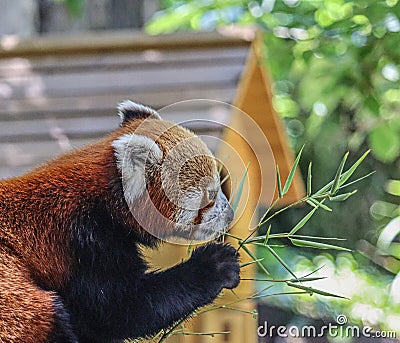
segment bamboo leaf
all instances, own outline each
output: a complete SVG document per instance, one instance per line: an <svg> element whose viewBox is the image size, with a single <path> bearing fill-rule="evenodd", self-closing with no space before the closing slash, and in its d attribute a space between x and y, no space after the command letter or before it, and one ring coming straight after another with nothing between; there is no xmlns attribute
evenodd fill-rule
<svg viewBox="0 0 400 343"><path fill-rule="evenodd" d="M311 198L306 201L306 202L312 206L317 208L320 207L325 210L331 212L332 212L332 209L325 205L321 202L320 202L313 198Z"/></svg>
<svg viewBox="0 0 400 343"><path fill-rule="evenodd" d="M230 291L236 298L240 298L239 297L234 290L235 289L230 289Z"/></svg>
<svg viewBox="0 0 400 343"><path fill-rule="evenodd" d="M327 237L320 237L304 235L294 235L289 237L290 238L300 238L300 239L304 238L308 239L325 240L330 240L343 241L347 240L345 238Z"/></svg>
<svg viewBox="0 0 400 343"><path fill-rule="evenodd" d="M306 203L313 207L313 208L317 208L320 207L309 199L305 201L307 202Z"/></svg>
<svg viewBox="0 0 400 343"><path fill-rule="evenodd" d="M270 234L271 228L272 225L270 224L267 230L264 241L264 245L267 245L268 243L269 238Z"/></svg>
<svg viewBox="0 0 400 343"><path fill-rule="evenodd" d="M329 237L320 237L305 235L299 235L293 234L295 235L291 235L288 233L283 233L281 234L269 234L268 240L276 239L289 238L300 238L300 239L304 238L308 239L325 240L331 240L342 241L347 240L343 238ZM265 236L257 236L249 239L248 239L246 243L249 244L257 242L264 242L260 245L266 245L264 244L265 238Z"/></svg>
<svg viewBox="0 0 400 343"><path fill-rule="evenodd" d="M288 246L284 244L269 244L268 246L272 247L281 248ZM248 242L248 244L250 244L260 246L264 248L267 246L263 243L255 242Z"/></svg>
<svg viewBox="0 0 400 343"><path fill-rule="evenodd" d="M274 287L274 285L269 285L269 286L262 288L264 289L259 290L253 294L249 297L251 299L253 297L263 293L270 289Z"/></svg>
<svg viewBox="0 0 400 343"><path fill-rule="evenodd" d="M330 193L333 194L334 194L338 191L340 183L340 179L342 175L343 169L346 161L349 154L349 152L346 152L346 153L343 157L340 164L335 176Z"/></svg>
<svg viewBox="0 0 400 343"><path fill-rule="evenodd" d="M255 308L253 311L253 317L252 315L253 319L257 319L258 318L258 314L259 314L257 310Z"/></svg>
<svg viewBox="0 0 400 343"><path fill-rule="evenodd" d="M291 241L295 246L308 247L318 249L328 249L344 251L351 251L351 250L346 248L334 245L318 242L303 240L293 238L289 238Z"/></svg>
<svg viewBox="0 0 400 343"><path fill-rule="evenodd" d="M307 196L310 196L312 192L312 163L310 160L308 168L307 181Z"/></svg>
<svg viewBox="0 0 400 343"><path fill-rule="evenodd" d="M376 171L373 171L361 177L356 179L356 180L350 182L342 185L339 189L342 189L358 182L376 173Z"/></svg>
<svg viewBox="0 0 400 343"><path fill-rule="evenodd" d="M274 296L289 295L309 294L310 294L310 292L304 291L294 291L292 292L280 292L268 294L263 294L256 296L255 296L250 299L260 299Z"/></svg>
<svg viewBox="0 0 400 343"><path fill-rule="evenodd" d="M231 157L228 155L224 155L219 162L218 174L222 174L221 173L224 167L224 162Z"/></svg>
<svg viewBox="0 0 400 343"><path fill-rule="evenodd" d="M299 282L309 282L323 280L328 278L326 277L301 277L296 280L294 279L288 281L296 283Z"/></svg>
<svg viewBox="0 0 400 343"><path fill-rule="evenodd" d="M330 197L329 198L330 201L334 201L339 202L344 201L346 200L357 192L357 190L353 190L353 191L348 193L342 194L336 196Z"/></svg>
<svg viewBox="0 0 400 343"><path fill-rule="evenodd" d="M303 146L299 152L289 173L288 177L286 181L282 193L283 191L283 195L287 193L290 187L294 177L295 173L296 170L300 160L302 152L304 148L304 144Z"/></svg>
<svg viewBox="0 0 400 343"><path fill-rule="evenodd" d="M328 278L326 277L310 277L312 278L306 277L300 277L302 278L294 279L283 279L279 280L273 279L269 279L249 278L241 278L241 281L256 281L265 282L278 283L295 282L293 283L302 282L306 282L317 281L322 280Z"/></svg>
<svg viewBox="0 0 400 343"><path fill-rule="evenodd" d="M257 313L253 312L256 310L247 310L239 308L232 307L228 306L224 306L226 307L222 307L225 309L235 311L241 312L249 314L252 314L254 318L255 313L257 316Z"/></svg>
<svg viewBox="0 0 400 343"><path fill-rule="evenodd" d="M315 274L316 273L320 270L325 267L325 265L321 265L321 266L307 274L303 276L302 277L302 278L306 278L310 276L311 275Z"/></svg>
<svg viewBox="0 0 400 343"><path fill-rule="evenodd" d="M280 166L276 165L277 181L278 197L281 198L283 197L282 189L281 180L279 169L279 167Z"/></svg>
<svg viewBox="0 0 400 343"><path fill-rule="evenodd" d="M230 178L230 174L228 174L221 180L220 184L221 186Z"/></svg>
<svg viewBox="0 0 400 343"><path fill-rule="evenodd" d="M368 150L345 172L342 175L340 180L339 185L340 186L344 185L345 183L352 175L358 167L363 161L370 152L372 150ZM331 181L328 183L315 193L315 195L319 195L323 194L332 186L333 182L334 181Z"/></svg>
<svg viewBox="0 0 400 343"><path fill-rule="evenodd" d="M245 180L248 173L248 168L249 170L250 163L248 163L246 167L245 171L242 176L237 190L232 204L232 208L235 213L237 211L242 194Z"/></svg>
<svg viewBox="0 0 400 343"><path fill-rule="evenodd" d="M372 150L367 150L349 169L344 173L343 174L340 181L340 186L344 184L352 175L358 167L363 161L370 152Z"/></svg>
<svg viewBox="0 0 400 343"><path fill-rule="evenodd" d="M298 231L305 225L315 212L318 208L319 207L316 207L310 211L306 216L299 221L296 225L289 233L289 235L293 235L294 234Z"/></svg>
<svg viewBox="0 0 400 343"><path fill-rule="evenodd" d="M290 268L282 259L270 246L266 246L267 248L271 253L285 269L297 280L297 276L294 273Z"/></svg>
<svg viewBox="0 0 400 343"><path fill-rule="evenodd" d="M251 250L246 247L247 246L243 244L242 247L245 252L255 261L257 260L256 256L251 252ZM263 264L260 261L256 261L257 264L262 270L266 275L271 276L270 272L269 272Z"/></svg>
<svg viewBox="0 0 400 343"><path fill-rule="evenodd" d="M321 295L331 297L339 298L344 299L348 299L348 298L334 294L329 292L323 291L316 289L315 288L297 284L291 282L287 282L287 285L291 287L306 291L311 294L315 293Z"/></svg>
<svg viewBox="0 0 400 343"><path fill-rule="evenodd" d="M265 259L263 258L259 258L261 259L258 259L245 263L241 265L240 264L240 268L243 268L249 265L255 264L256 263L261 262Z"/></svg>

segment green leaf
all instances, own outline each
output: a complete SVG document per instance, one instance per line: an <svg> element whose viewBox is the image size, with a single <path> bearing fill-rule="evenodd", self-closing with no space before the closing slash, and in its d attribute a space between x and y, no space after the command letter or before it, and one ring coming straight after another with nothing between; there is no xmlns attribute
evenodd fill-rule
<svg viewBox="0 0 400 343"><path fill-rule="evenodd" d="M298 238L302 239L305 238L309 239L324 240L330 240L343 241L347 240L345 238L329 237L320 237L305 235L293 235L289 237L292 238Z"/></svg>
<svg viewBox="0 0 400 343"><path fill-rule="evenodd" d="M364 160L366 157L371 151L372 150L367 150L347 171L343 173L340 179L339 186L340 186L344 185L346 181L350 178L358 167ZM333 183L333 181L331 181L315 193L316 196L326 193Z"/></svg>
<svg viewBox="0 0 400 343"><path fill-rule="evenodd" d="M307 196L310 196L312 192L312 163L310 160L308 168L307 181Z"/></svg>
<svg viewBox="0 0 400 343"><path fill-rule="evenodd" d="M347 200L350 196L354 195L357 191L358 190L354 190L354 191L348 193L342 194L336 196L330 197L329 198L330 201L334 201L339 202Z"/></svg>
<svg viewBox="0 0 400 343"><path fill-rule="evenodd" d="M321 295L329 297L332 297L344 299L348 299L348 298L334 294L329 292L323 291L310 287L305 286L290 282L287 282L287 285L291 287L306 291L311 294L315 293Z"/></svg>
<svg viewBox="0 0 400 343"><path fill-rule="evenodd" d="M263 258L259 258L261 259L258 259L245 263L241 265L240 264L240 268L244 268L245 267L256 263L261 262L265 259Z"/></svg>
<svg viewBox="0 0 400 343"><path fill-rule="evenodd" d="M343 169L346 161L349 154L349 152L346 152L346 153L342 159L334 179L330 193L333 194L334 194L338 191L340 183L340 178L342 175Z"/></svg>
<svg viewBox="0 0 400 343"><path fill-rule="evenodd" d="M271 276L270 272L269 272L263 264L259 261L256 260L258 260L256 256L252 253L250 249L247 248L245 244L244 244L241 246L244 251L255 261L260 268L266 275Z"/></svg>
<svg viewBox="0 0 400 343"><path fill-rule="evenodd" d="M392 126L388 122L388 124L378 126L372 130L369 134L369 139L370 145L374 154L376 158L383 162L387 163L392 162L400 155L400 133L397 128Z"/></svg>
<svg viewBox="0 0 400 343"><path fill-rule="evenodd" d="M285 194L287 193L290 187L294 177L299 161L301 157L302 152L304 148L304 144L303 146L299 152L290 171L287 179L284 186L282 193Z"/></svg>
<svg viewBox="0 0 400 343"><path fill-rule="evenodd" d="M302 277L295 279L270 279L250 278L241 278L241 281L252 281L265 282L278 283L295 282L293 283L302 282L309 282L323 280L327 278L328 277L322 276L324 277Z"/></svg>
<svg viewBox="0 0 400 343"><path fill-rule="evenodd" d="M245 171L241 178L238 188L235 194L235 197L232 204L232 208L235 213L237 211L242 194L245 180L248 173L248 168L249 170L250 163L248 163L246 167Z"/></svg>
<svg viewBox="0 0 400 343"><path fill-rule="evenodd" d="M267 230L264 241L264 245L267 245L268 243L269 238L272 225L270 224Z"/></svg>
<svg viewBox="0 0 400 343"><path fill-rule="evenodd" d="M297 291L295 292L280 292L268 294L263 294L256 296L251 297L251 299L258 299L270 297L274 296L291 295L309 294L310 294L310 292L302 291Z"/></svg>
<svg viewBox="0 0 400 343"><path fill-rule="evenodd" d="M268 238L270 238L268 240L276 239L289 238L300 238L300 239L304 238L308 239L325 240L335 240L340 241L347 240L343 238L331 237L320 237L305 235L290 235L289 233L285 233L283 234L269 234ZM257 236L251 238L247 240L246 244L252 244L252 243L265 241L265 236ZM265 246L264 242L259 245Z"/></svg>
<svg viewBox="0 0 400 343"><path fill-rule="evenodd" d="M285 269L297 280L297 276L294 273L290 268L282 259L270 246L266 246L267 248L271 253Z"/></svg>
<svg viewBox="0 0 400 343"><path fill-rule="evenodd" d="M283 196L282 192L281 179L279 171L279 167L280 166L276 165L277 180L277 184L278 194L279 198L282 198Z"/></svg>
<svg viewBox="0 0 400 343"><path fill-rule="evenodd" d="M387 183L386 187L386 191L390 194L397 196L400 196L400 180L389 180Z"/></svg>
<svg viewBox="0 0 400 343"><path fill-rule="evenodd" d="M191 253L193 249L193 242L190 242L189 246L188 244L187 253L187 257L190 257Z"/></svg>
<svg viewBox="0 0 400 343"><path fill-rule="evenodd" d="M342 175L340 182L340 186L342 186L353 174L358 167L364 160L366 157L371 151L372 150L367 150L349 169L345 172Z"/></svg>
<svg viewBox="0 0 400 343"><path fill-rule="evenodd" d="M373 115L377 116L379 115L379 111L380 105L379 103L373 95L370 95L364 99L364 104L369 110Z"/></svg>
<svg viewBox="0 0 400 343"><path fill-rule="evenodd" d="M373 171L361 177L356 179L356 180L350 182L342 185L339 189L342 189L358 182L376 173L376 171Z"/></svg>
<svg viewBox="0 0 400 343"><path fill-rule="evenodd" d="M253 319L257 319L258 317L258 312L255 308L253 311Z"/></svg>
<svg viewBox="0 0 400 343"><path fill-rule="evenodd" d="M313 198L311 198L306 201L306 202L312 206L317 208L320 207L325 210L331 212L332 212L332 209L325 205L321 202L320 202Z"/></svg>
<svg viewBox="0 0 400 343"><path fill-rule="evenodd" d="M251 241L253 242L247 242L250 244L259 246L265 248L266 246L265 244L257 242ZM287 246L284 244L270 244L267 246L281 248L282 248Z"/></svg>
<svg viewBox="0 0 400 343"><path fill-rule="evenodd" d="M305 225L315 212L318 208L319 207L316 207L310 211L305 217L301 219L298 223L289 233L289 235L293 235L294 234L298 231Z"/></svg>
<svg viewBox="0 0 400 343"><path fill-rule="evenodd" d="M351 250L346 248L334 245L323 243L310 241L297 239L291 238L289 238L294 245L297 246L304 247L308 247L318 249L328 249L344 251L351 251Z"/></svg>
<svg viewBox="0 0 400 343"><path fill-rule="evenodd" d="M297 279L292 279L288 281L295 283L302 282L309 282L323 280L328 278L325 276L321 276L323 277L300 277L296 280Z"/></svg>
<svg viewBox="0 0 400 343"><path fill-rule="evenodd" d="M224 167L224 163L231 157L229 155L226 155L222 156L222 157L219 162L218 174L222 174L221 173Z"/></svg>
<svg viewBox="0 0 400 343"><path fill-rule="evenodd" d="M391 245L392 245L395 238L399 235L400 231L400 217L395 217L397 218L392 219L385 227L379 236L377 243L377 247L383 251L387 251Z"/></svg>

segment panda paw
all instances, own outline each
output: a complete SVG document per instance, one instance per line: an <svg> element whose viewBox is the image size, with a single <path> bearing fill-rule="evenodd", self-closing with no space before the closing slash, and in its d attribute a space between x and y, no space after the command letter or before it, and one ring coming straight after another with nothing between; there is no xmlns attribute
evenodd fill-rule
<svg viewBox="0 0 400 343"><path fill-rule="evenodd" d="M193 253L190 261L196 265L198 272L204 281L216 283L220 289L224 288L231 289L237 287L240 281L240 276L239 255L235 248L229 245L216 243L210 243L206 245L198 248Z"/></svg>

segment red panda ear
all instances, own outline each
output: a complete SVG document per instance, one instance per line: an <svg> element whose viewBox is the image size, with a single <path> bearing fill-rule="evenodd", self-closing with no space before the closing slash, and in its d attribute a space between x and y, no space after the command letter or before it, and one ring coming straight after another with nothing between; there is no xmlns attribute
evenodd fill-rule
<svg viewBox="0 0 400 343"><path fill-rule="evenodd" d="M161 162L163 157L163 153L159 146L151 139L145 136L134 134L125 134L116 139L112 144L116 158L117 167L121 173L125 199L129 207L135 200L144 193L146 186L146 166L153 165Z"/></svg>
<svg viewBox="0 0 400 343"><path fill-rule="evenodd" d="M126 100L117 105L118 114L121 118L121 126L124 126L128 122L133 119L137 119L139 118L143 119L151 117L152 118L161 120L161 118L157 111L147 106L133 102L129 100Z"/></svg>

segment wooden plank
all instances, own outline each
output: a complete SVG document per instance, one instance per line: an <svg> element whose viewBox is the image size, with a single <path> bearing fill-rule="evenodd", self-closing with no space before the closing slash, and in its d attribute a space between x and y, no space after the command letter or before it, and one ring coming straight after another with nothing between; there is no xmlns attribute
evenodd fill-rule
<svg viewBox="0 0 400 343"><path fill-rule="evenodd" d="M167 89L163 91L158 91L150 90L146 92L141 91L137 92L130 91L117 93L110 93L103 95L93 95L89 97L83 96L51 98L47 97L38 99L32 98L17 100L6 100L0 101L0 121L10 120L27 119L69 116L67 117L94 116L107 116L116 113L116 106L121 100L130 99L153 107L159 109L176 102L191 99L214 99L228 103L232 101L235 90L234 84L229 84L218 86L210 84L204 87L189 87L171 89Z"/></svg>
<svg viewBox="0 0 400 343"><path fill-rule="evenodd" d="M93 141L93 139L87 139L71 140L62 135L60 135L52 140L32 142L4 143L0 145L0 167L12 167L31 166L51 159L64 152L68 151L73 148L78 147Z"/></svg>
<svg viewBox="0 0 400 343"><path fill-rule="evenodd" d="M17 77L11 77L1 80L9 87L8 99L26 98L39 98L45 96L70 96L100 94L105 94L109 92L117 92L121 90L126 91L130 89L133 92L150 88L157 89L166 89L189 85L217 83L236 83L240 75L242 68L241 64L231 66L198 66L184 69L178 68L170 68L166 70L120 70L109 72L104 71L98 72L90 71L86 73L74 73L63 75L37 75Z"/></svg>
<svg viewBox="0 0 400 343"><path fill-rule="evenodd" d="M20 136L50 136L62 133L68 134L85 133L90 134L98 132L103 132L111 130L113 128L117 128L119 120L116 117L111 116L94 119L89 117L76 118L70 119L69 118L63 119L44 119L24 121L4 122L1 123L0 132L0 141L7 141L8 138L15 137L21 137L21 141L24 139Z"/></svg>
<svg viewBox="0 0 400 343"><path fill-rule="evenodd" d="M112 130L118 127L119 121L114 117L107 117L94 119L89 117L84 118L49 120L41 120L10 122L2 123L0 130L0 143L16 143L26 141L32 142L41 141L64 135L70 139L89 138L94 138L103 136ZM200 135L209 136L213 137L217 135L219 137L222 131L222 126L208 122L187 121L187 118L182 118L181 125L195 132ZM164 118L176 123L180 123L180 120L172 120L168 117Z"/></svg>
<svg viewBox="0 0 400 343"><path fill-rule="evenodd" d="M117 126L117 120L114 118L106 118L93 128L93 120L90 118L83 118L78 120L72 121L68 119L55 122L46 122L29 121L14 123L15 122L8 123L7 127L1 125L0 130L0 167L17 167L26 166L31 167L50 159L64 152L105 136ZM205 136L204 138L211 151L217 150L218 139L222 133L222 127L215 125L204 123L189 123L185 126L194 131L201 136ZM10 131L17 130L17 132Z"/></svg>
<svg viewBox="0 0 400 343"><path fill-rule="evenodd" d="M85 69L136 68L153 68L160 65L164 67L180 64L186 65L191 64L206 64L239 63L244 64L249 49L245 47L230 47L223 49L198 49L195 54L190 50L168 51L157 49L148 50L136 53L110 53L98 55L58 56L48 55L45 51L43 56L30 58L24 58L18 57L6 59L0 59L0 76L5 76L17 73L21 75L34 72L43 73L62 73Z"/></svg>
<svg viewBox="0 0 400 343"><path fill-rule="evenodd" d="M36 116L32 113L25 114L22 116L17 112L7 115L0 115L0 136L2 132L8 135L26 134L29 132L33 133L38 131L46 132L48 128L60 127L66 130L70 128L80 129L87 127L102 125L101 128L114 128L119 119L117 115L117 110L114 106L108 109L99 109L72 111L68 112L64 111L41 113L39 109ZM202 100L204 106L184 108L182 106L182 101L157 110L164 119L177 123L184 123L188 122L193 126L218 127L217 123L227 124L229 119L229 109L221 107L213 101Z"/></svg>
<svg viewBox="0 0 400 343"><path fill-rule="evenodd" d="M247 28L246 35L237 34L235 35L226 35L214 32L183 32L156 36L146 35L141 32L124 31L112 32L91 33L72 36L62 35L56 35L28 40L24 40L19 37L13 36L3 38L0 42L0 58L23 57L42 56L45 50L47 54L58 55L95 54L113 51L113 52L130 51L142 51L151 49L170 50L215 48L219 49L227 47L249 46L254 35Z"/></svg>

